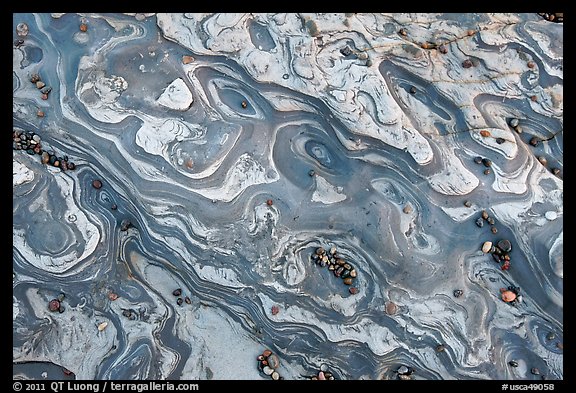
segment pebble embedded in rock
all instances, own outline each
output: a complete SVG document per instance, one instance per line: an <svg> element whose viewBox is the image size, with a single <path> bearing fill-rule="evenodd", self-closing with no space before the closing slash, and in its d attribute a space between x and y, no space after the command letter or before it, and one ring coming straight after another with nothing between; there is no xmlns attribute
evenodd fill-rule
<svg viewBox="0 0 576 393"><path fill-rule="evenodd" d="M274 380L279 380L280 376L278 372L274 371L273 373L272 371L271 378Z"/></svg>
<svg viewBox="0 0 576 393"><path fill-rule="evenodd" d="M531 369L531 373L534 375L540 375L540 372L538 368L535 367Z"/></svg>
<svg viewBox="0 0 576 393"><path fill-rule="evenodd" d="M552 221L556 219L557 217L557 213L554 211L547 211L545 214L545 218L550 221Z"/></svg>
<svg viewBox="0 0 576 393"><path fill-rule="evenodd" d="M515 118L511 118L513 119L510 119L509 124L512 128L516 128L519 124L519 119Z"/></svg>
<svg viewBox="0 0 576 393"><path fill-rule="evenodd" d="M438 344L435 349L437 353L438 352L442 352L445 351L445 346L442 344Z"/></svg>
<svg viewBox="0 0 576 393"><path fill-rule="evenodd" d="M268 199L266 202L268 206L272 206L273 205L273 201L272 199Z"/></svg>
<svg viewBox="0 0 576 393"><path fill-rule="evenodd" d="M177 297L178 295L179 297L182 293L182 289L180 288L175 289L172 293L173 295Z"/></svg>
<svg viewBox="0 0 576 393"><path fill-rule="evenodd" d="M359 291L359 289L355 287L350 287L349 290L350 293L353 294L353 295L358 293Z"/></svg>
<svg viewBox="0 0 576 393"><path fill-rule="evenodd" d="M391 301L387 301L385 304L385 310L388 315L394 315L396 314L398 310L398 306L393 302Z"/></svg>
<svg viewBox="0 0 576 393"><path fill-rule="evenodd" d="M518 367L518 362L514 360L512 360L507 363L512 367Z"/></svg>
<svg viewBox="0 0 576 393"><path fill-rule="evenodd" d="M490 137L491 135L491 133L487 130L481 130L480 133L481 136L484 137Z"/></svg>
<svg viewBox="0 0 576 393"><path fill-rule="evenodd" d="M410 87L410 92L411 94L415 94L417 91L417 89L413 86Z"/></svg>
<svg viewBox="0 0 576 393"><path fill-rule="evenodd" d="M454 290L453 293L454 297L458 298L462 296L463 295L463 291L460 289L456 289L458 290Z"/></svg>
<svg viewBox="0 0 576 393"><path fill-rule="evenodd" d="M97 180L93 180L92 185L94 188L99 189L102 187L102 183L101 181L96 179Z"/></svg>
<svg viewBox="0 0 576 393"><path fill-rule="evenodd" d="M539 145L540 139L536 137L532 137L529 142L530 144L531 145L535 147Z"/></svg>
<svg viewBox="0 0 576 393"><path fill-rule="evenodd" d="M462 66L465 68L469 68L473 66L473 64L471 60L469 59L467 59L462 62Z"/></svg>
<svg viewBox="0 0 576 393"><path fill-rule="evenodd" d="M472 204L471 202L467 200L467 201L464 202L464 206L469 207L473 206L472 205Z"/></svg>
<svg viewBox="0 0 576 393"><path fill-rule="evenodd" d="M87 24L83 23L81 23L79 27L79 29L81 32L85 32L89 29L88 28Z"/></svg>
<svg viewBox="0 0 576 393"><path fill-rule="evenodd" d="M540 156L539 155L538 160L542 165L546 166L547 164L547 160L544 156Z"/></svg>
<svg viewBox="0 0 576 393"><path fill-rule="evenodd" d="M271 308L271 311L272 315L277 315L279 312L279 307L275 305L274 304Z"/></svg>
<svg viewBox="0 0 576 393"><path fill-rule="evenodd" d="M483 165L486 167L490 167L492 166L492 162L491 160L487 158L483 158L482 161Z"/></svg>
<svg viewBox="0 0 576 393"><path fill-rule="evenodd" d="M402 365L397 369L397 373L400 374L405 375L410 373L410 369L406 366Z"/></svg>
<svg viewBox="0 0 576 393"><path fill-rule="evenodd" d="M314 170L310 170L308 173L309 176L311 177L315 176L316 172Z"/></svg>
<svg viewBox="0 0 576 393"><path fill-rule="evenodd" d="M484 220L482 218L478 218L475 222L478 227L482 228L484 224Z"/></svg>
<svg viewBox="0 0 576 393"><path fill-rule="evenodd" d="M478 156L477 155L474 159L474 162L477 164L481 164L483 159L482 157Z"/></svg>
<svg viewBox="0 0 576 393"><path fill-rule="evenodd" d="M403 211L406 214L410 214L413 210L412 206L409 204L408 204L404 206Z"/></svg>

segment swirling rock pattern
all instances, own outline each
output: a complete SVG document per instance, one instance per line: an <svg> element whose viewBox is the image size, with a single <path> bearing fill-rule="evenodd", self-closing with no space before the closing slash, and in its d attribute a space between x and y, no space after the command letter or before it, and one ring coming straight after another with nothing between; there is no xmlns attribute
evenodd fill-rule
<svg viewBox="0 0 576 393"><path fill-rule="evenodd" d="M266 347L278 357L277 373L284 379L306 379L328 369L335 379L465 379L563 379L563 26L534 14L286 14L14 14L13 127L41 135L43 150L66 156L77 165L69 171L41 163L39 155L13 150L13 357L15 378L62 378L63 367L79 379L269 379L255 365ZM318 247L332 248L357 271L356 294L310 257ZM495 244L503 238L512 243L510 270L505 270L481 247L487 240ZM522 301L514 305L501 301L499 288L521 287ZM48 302L63 293L62 312L48 310ZM489 212L493 225L475 224L482 210ZM32 74L40 75L45 91L29 81ZM488 159L489 168L475 162L477 157Z"/></svg>

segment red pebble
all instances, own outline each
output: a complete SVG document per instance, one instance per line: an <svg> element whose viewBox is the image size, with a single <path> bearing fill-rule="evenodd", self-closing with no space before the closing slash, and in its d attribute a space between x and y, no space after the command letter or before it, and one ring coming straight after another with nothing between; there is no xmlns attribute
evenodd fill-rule
<svg viewBox="0 0 576 393"><path fill-rule="evenodd" d="M50 311L58 311L60 307L60 301L57 299L53 299L49 302L48 306Z"/></svg>
<svg viewBox="0 0 576 393"><path fill-rule="evenodd" d="M273 201L270 199L269 198L266 202L268 206L272 206L273 205Z"/></svg>
<svg viewBox="0 0 576 393"><path fill-rule="evenodd" d="M278 314L279 310L279 307L275 305L271 308L272 315L274 315Z"/></svg>

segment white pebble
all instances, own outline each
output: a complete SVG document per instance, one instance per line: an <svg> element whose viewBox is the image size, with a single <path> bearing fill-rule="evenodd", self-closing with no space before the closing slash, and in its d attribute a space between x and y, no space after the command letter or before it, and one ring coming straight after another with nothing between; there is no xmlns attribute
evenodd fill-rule
<svg viewBox="0 0 576 393"><path fill-rule="evenodd" d="M554 211L547 211L545 214L546 219L550 220L551 221L555 220L557 217L557 213Z"/></svg>
<svg viewBox="0 0 576 393"><path fill-rule="evenodd" d="M482 247L482 252L485 253L489 253L490 249L491 250L493 243L489 241L485 241Z"/></svg>

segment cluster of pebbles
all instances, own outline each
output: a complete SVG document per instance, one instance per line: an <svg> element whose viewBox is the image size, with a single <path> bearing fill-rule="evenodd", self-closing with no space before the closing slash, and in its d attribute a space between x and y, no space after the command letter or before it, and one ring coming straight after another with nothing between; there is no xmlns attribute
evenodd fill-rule
<svg viewBox="0 0 576 393"><path fill-rule="evenodd" d="M180 288L176 288L172 293L177 299L176 303L180 306L185 302L187 304L191 304L191 300L189 296L186 296L182 297L182 289Z"/></svg>
<svg viewBox="0 0 576 393"><path fill-rule="evenodd" d="M523 130L519 119L515 118L511 118L508 122L508 125L520 135L523 131ZM537 147L542 140L537 137L533 137L528 141L531 146ZM548 160L543 156L538 156L537 159L544 167L548 167ZM548 168L557 177L560 173L560 169L556 167Z"/></svg>
<svg viewBox="0 0 576 393"><path fill-rule="evenodd" d="M506 239L503 239L494 244L490 241L485 241L482 246L482 252L486 254L491 254L495 261L501 264L501 270L508 270L510 267L510 253L512 249L512 245L510 241Z"/></svg>
<svg viewBox="0 0 576 393"><path fill-rule="evenodd" d="M546 20L557 23L563 23L563 13L538 13L538 15L542 17Z"/></svg>
<svg viewBox="0 0 576 393"><path fill-rule="evenodd" d="M306 378L309 380L335 380L335 378L333 374L329 371L327 365L323 364L320 368L320 370L315 374Z"/></svg>
<svg viewBox="0 0 576 393"><path fill-rule="evenodd" d="M490 229L493 234L496 234L498 231L495 225L495 221L493 217L490 216L486 210L482 210L481 215L481 216L477 218L475 222L477 226L481 228L484 226L484 222L486 222L491 226Z"/></svg>
<svg viewBox="0 0 576 393"><path fill-rule="evenodd" d="M414 369L410 367L403 365L402 365L394 372L397 374L397 378L400 380L410 380L414 379L413 374L414 373Z"/></svg>
<svg viewBox="0 0 576 393"><path fill-rule="evenodd" d="M44 164L48 164L55 167L59 167L63 171L70 170L74 170L76 166L73 162L70 162L67 156L62 157L57 155L53 152L47 152L42 149L41 139L39 135L33 132L20 130L21 129L13 129L13 150L23 150L32 155L37 154L41 156L41 162Z"/></svg>
<svg viewBox="0 0 576 393"><path fill-rule="evenodd" d="M358 288L353 286L354 280L357 276L357 272L353 266L342 258L338 253L336 247L331 247L328 253L323 247L318 247L312 255L311 258L315 263L322 267L326 267L333 272L335 276L342 279L344 284L349 285L349 291L352 295L358 293Z"/></svg>
<svg viewBox="0 0 576 393"><path fill-rule="evenodd" d="M42 81L40 76L37 74L32 74L30 78L30 80L42 94L41 97L44 101L48 99L48 94L52 91L51 87L46 85L46 83Z"/></svg>
<svg viewBox="0 0 576 393"><path fill-rule="evenodd" d="M477 164L481 164L485 166L487 168L483 171L485 175L489 175L491 172L492 161L489 159L484 157L478 156L474 158L474 162Z"/></svg>
<svg viewBox="0 0 576 393"><path fill-rule="evenodd" d="M283 380L284 378L276 371L280 364L279 358L268 349L266 349L257 357L258 363L258 369L264 374L269 377L273 380Z"/></svg>

